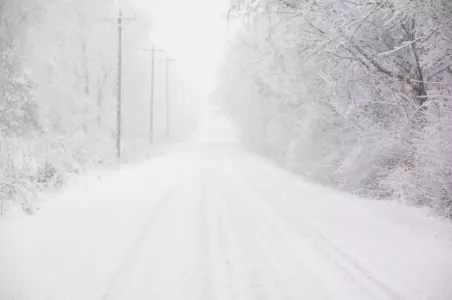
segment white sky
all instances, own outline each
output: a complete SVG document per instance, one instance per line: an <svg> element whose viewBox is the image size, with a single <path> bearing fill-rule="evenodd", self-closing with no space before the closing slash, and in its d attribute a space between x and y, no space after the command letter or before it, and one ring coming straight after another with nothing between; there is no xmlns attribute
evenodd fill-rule
<svg viewBox="0 0 452 300"><path fill-rule="evenodd" d="M156 27L152 31L153 39L158 47L163 48L172 56L177 60L177 64L180 68L183 76L190 84L195 93L207 93L213 88L215 81L215 74L226 43L226 32L227 24L226 19L222 17L229 7L229 0L165 0L160 3L159 11L156 22Z"/></svg>

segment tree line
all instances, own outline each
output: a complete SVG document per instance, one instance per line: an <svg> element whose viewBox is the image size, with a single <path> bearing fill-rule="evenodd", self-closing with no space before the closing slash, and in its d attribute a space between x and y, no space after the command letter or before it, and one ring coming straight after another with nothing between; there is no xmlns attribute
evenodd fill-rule
<svg viewBox="0 0 452 300"><path fill-rule="evenodd" d="M301 174L309 179L367 197L399 199L411 203L425 205L446 216L452 217L452 82L452 2L445 0L240 0L232 2L229 18L238 19L242 25L227 53L221 74L221 83L213 96L225 111L239 126L244 141L255 150L276 160L285 167Z"/></svg>
<svg viewBox="0 0 452 300"><path fill-rule="evenodd" d="M114 0L72 0L68 1L50 0L0 0L0 214L16 201L30 211L29 200L35 198L35 192L47 187L59 187L71 176L100 165L116 163L115 144L116 119L117 63L117 23L107 18L117 15L118 7ZM149 105L150 55L140 50L149 39L149 17L140 15L139 2L123 6L125 14L137 13L137 20L124 27L123 89L124 105L123 129L125 160L143 159L149 152L149 117L145 108ZM160 129L164 135L164 126Z"/></svg>

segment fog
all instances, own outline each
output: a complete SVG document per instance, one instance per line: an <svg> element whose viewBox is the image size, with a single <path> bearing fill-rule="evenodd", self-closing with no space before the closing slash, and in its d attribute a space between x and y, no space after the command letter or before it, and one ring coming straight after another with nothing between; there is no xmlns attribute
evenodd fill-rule
<svg viewBox="0 0 452 300"><path fill-rule="evenodd" d="M395 0L377 1L307 0L95 0L0 0L0 300L283 299L344 300L381 299L452 300L452 190L451 183L452 115L452 5L444 0Z"/></svg>

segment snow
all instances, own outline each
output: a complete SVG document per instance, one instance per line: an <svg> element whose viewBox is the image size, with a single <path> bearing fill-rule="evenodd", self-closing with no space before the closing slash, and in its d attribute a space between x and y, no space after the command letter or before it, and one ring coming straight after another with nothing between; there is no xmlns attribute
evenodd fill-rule
<svg viewBox="0 0 452 300"><path fill-rule="evenodd" d="M145 299L407 299L413 300L438 299L452 299L452 225L447 221L429 217L419 209L406 207L397 203L369 201L305 182L295 175L281 170L271 162L244 151L234 137L234 129L226 119L215 116L210 111L203 119L191 142L177 144L164 155L156 157L139 166L131 166L103 174L92 174L42 203L39 211L34 216L14 216L0 221L0 292L0 299L46 300Z"/></svg>

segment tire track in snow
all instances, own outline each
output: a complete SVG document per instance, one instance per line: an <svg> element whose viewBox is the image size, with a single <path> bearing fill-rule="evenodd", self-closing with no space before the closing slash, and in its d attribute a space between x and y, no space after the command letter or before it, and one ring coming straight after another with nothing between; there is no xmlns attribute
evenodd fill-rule
<svg viewBox="0 0 452 300"><path fill-rule="evenodd" d="M215 188L222 207L218 209L219 216L221 224L220 231L220 237L224 237L220 249L224 261L229 261L229 266L224 266L227 278L230 283L235 289L234 293L231 292L236 298L250 300L288 299L280 285L280 280L273 275L268 263L268 252L260 234L261 228L255 226L254 207L250 206L247 200L249 196L247 192L237 180L234 172L228 172L227 176L222 176L222 184L217 184Z"/></svg>
<svg viewBox="0 0 452 300"><path fill-rule="evenodd" d="M212 269L210 265L210 261L211 260L207 259L210 255L209 251L211 240L209 233L209 228L207 205L207 192L204 186L200 191L200 195L199 200L197 204L197 210L199 222L198 235L198 249L200 249L197 257L197 261L201 275L200 279L197 284L201 285L200 295L201 299L209 300L214 298L214 294L212 276ZM205 182L204 181L207 177L204 171L199 181Z"/></svg>
<svg viewBox="0 0 452 300"><path fill-rule="evenodd" d="M261 254L259 241L253 238L252 230L244 220L248 219L250 208L242 206L236 199L243 200L243 191L235 181L234 172L228 172L229 168L217 164L217 168L209 170L210 175L207 179L206 185L205 211L207 216L206 223L209 241L209 250L208 260L210 264L210 282L212 295L210 299L226 299L261 300L275 299L276 294L281 297L281 293L272 287L275 280L270 276L269 271L265 266L265 258Z"/></svg>
<svg viewBox="0 0 452 300"><path fill-rule="evenodd" d="M173 196L177 190L178 184L183 176L183 174L179 175L177 180L175 180L164 195L161 200L156 203L150 210L149 217L147 222L134 242L124 256L123 260L119 265L117 269L113 273L109 280L105 291L102 297L103 300L107 300L111 298L115 286L121 277L124 276L129 265L133 263L134 259L137 257L137 253L140 249L141 245L145 239L153 225L154 225L160 213L169 203Z"/></svg>
<svg viewBox="0 0 452 300"><path fill-rule="evenodd" d="M330 299L331 295L312 270L304 257L300 255L300 251L294 245L292 240L294 236L290 236L279 220L275 218L272 212L266 211L255 194L247 198L248 203L250 209L254 208L259 216L260 222L257 226L256 237L262 244L260 248L265 259L262 265L266 267L267 275L271 278L279 299L299 299L300 295L316 300L325 299Z"/></svg>
<svg viewBox="0 0 452 300"><path fill-rule="evenodd" d="M305 265L295 254L290 244L290 237L279 231L280 222L274 215L265 211L251 186L242 181L240 185L240 196L235 199L235 207L234 211L240 221L235 224L235 231L241 234L241 246L245 248L245 258L253 262L248 269L252 270L249 275L256 299L299 299L301 295L307 295L311 299L329 299L328 294Z"/></svg>
<svg viewBox="0 0 452 300"><path fill-rule="evenodd" d="M235 278L231 273L231 283L235 281L237 294L240 299L248 300L252 299L256 300L287 299L282 291L279 287L279 280L273 276L271 271L267 263L267 253L261 238L257 233L261 228L254 227L253 213L255 208L247 205L249 196L236 177L237 169L228 167L223 169L223 174L221 182L216 188L217 194L221 196L223 207L219 214L223 221L223 229L225 235L229 234L229 241L234 243L235 248L233 260L231 258L231 266L236 266ZM227 246L221 249L225 254ZM229 243L229 247L234 246ZM226 220L226 216L230 217Z"/></svg>
<svg viewBox="0 0 452 300"><path fill-rule="evenodd" d="M219 247L226 279L226 286L232 299L241 299L246 300L253 299L249 291L243 292L244 291L239 289L244 287L243 283L246 282L245 271L239 255L239 248L240 246L236 234L231 226L234 220L233 215L231 212L231 202L233 198L230 192L232 185L226 185L229 181L223 178L221 187L223 189L218 189L217 193L220 197L218 204L219 232Z"/></svg>
<svg viewBox="0 0 452 300"><path fill-rule="evenodd" d="M300 214L295 212L298 211L286 203L284 198L279 197L273 193L267 191L258 185L255 180L242 174L245 181L252 185L261 196L260 198L270 207L272 211L277 212L280 218L290 226L294 227L304 236L308 236L315 244L317 248L322 255L333 263L349 277L354 282L367 292L369 296L378 299L403 300L405 298L396 292L386 283L382 280L378 278L369 270L355 259L333 244L326 236L321 233Z"/></svg>
<svg viewBox="0 0 452 300"><path fill-rule="evenodd" d="M225 196L228 190L223 187L229 187L228 183L231 178L224 177L224 166L220 164L215 164L206 171L204 193L202 201L208 245L208 250L207 261L210 277L209 281L212 295L209 299L252 299L248 293L246 298L239 298L243 294L243 290L239 290L235 283L234 272L238 270L238 266L243 264L231 257L231 243L235 242L234 246L237 246L237 242L232 237L233 232L228 228L227 217L231 214L224 208L225 200Z"/></svg>
<svg viewBox="0 0 452 300"><path fill-rule="evenodd" d="M234 222L237 221L237 212L233 207L233 201L237 196L234 192L234 177L225 177L222 172L223 176L219 176L215 189L216 193L214 197L218 197L217 204L217 214L219 225L219 248L222 264L225 274L225 288L227 289L231 299L251 300L257 297L254 291L250 290L250 277L248 273L250 264L247 258L244 259L243 248L243 244L239 241L236 227L234 226Z"/></svg>
<svg viewBox="0 0 452 300"><path fill-rule="evenodd" d="M224 258L221 254L220 240L221 238L221 222L218 207L218 203L221 199L215 191L215 186L217 185L214 179L218 177L213 169L208 170L210 176L205 176L205 194L202 200L204 203L204 210L206 221L207 233L209 242L208 245L208 260L211 278L210 280L213 296L216 299L230 299L229 289L227 287L227 277L224 273Z"/></svg>

